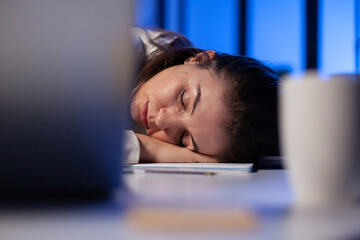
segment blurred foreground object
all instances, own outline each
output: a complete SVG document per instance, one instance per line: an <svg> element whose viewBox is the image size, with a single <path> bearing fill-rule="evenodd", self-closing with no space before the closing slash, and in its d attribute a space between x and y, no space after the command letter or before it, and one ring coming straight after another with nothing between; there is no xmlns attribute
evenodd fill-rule
<svg viewBox="0 0 360 240"><path fill-rule="evenodd" d="M132 68L132 51L130 38L128 31L131 24L131 2L119 0L90 1L70 0L61 1L53 0L17 0L0 2L0 179L0 190L8 193L41 192L80 192L107 191L119 185L119 172L121 160L121 129L126 125L126 104Z"/></svg>
<svg viewBox="0 0 360 240"><path fill-rule="evenodd" d="M137 230L142 231L176 232L181 232L185 231L192 232L203 232L246 231L255 231L257 223L255 214L249 211L241 210L227 209L207 208L201 209L179 207L181 208L157 207L140 207L131 209L129 210L128 219L132 227Z"/></svg>
<svg viewBox="0 0 360 240"><path fill-rule="evenodd" d="M336 75L327 80L319 76L313 71L299 78L293 77L283 78L280 102L281 106L281 124L282 148L286 163L289 168L289 175L294 191L296 208L307 208L354 207L358 205L360 185L360 150L359 146L360 140L360 86L354 75Z"/></svg>

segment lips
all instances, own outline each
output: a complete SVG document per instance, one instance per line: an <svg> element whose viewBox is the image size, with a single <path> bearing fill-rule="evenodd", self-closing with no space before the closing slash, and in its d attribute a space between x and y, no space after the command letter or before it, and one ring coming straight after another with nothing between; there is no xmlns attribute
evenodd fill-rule
<svg viewBox="0 0 360 240"><path fill-rule="evenodd" d="M140 111L140 120L145 129L149 129L149 127L147 119L148 109L148 105L149 101L146 101L146 102L142 107Z"/></svg>

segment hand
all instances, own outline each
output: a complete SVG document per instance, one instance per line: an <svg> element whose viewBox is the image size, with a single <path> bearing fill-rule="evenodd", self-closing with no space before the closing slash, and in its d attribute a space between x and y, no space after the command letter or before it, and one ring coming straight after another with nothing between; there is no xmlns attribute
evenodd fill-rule
<svg viewBox="0 0 360 240"><path fill-rule="evenodd" d="M219 162L219 160L212 156L207 155L199 153L196 153L184 147L181 147L161 141L155 138L140 134L136 134L139 140L140 146L140 162L161 162L165 163L166 162L173 163L177 162L186 163L202 162L211 163Z"/></svg>

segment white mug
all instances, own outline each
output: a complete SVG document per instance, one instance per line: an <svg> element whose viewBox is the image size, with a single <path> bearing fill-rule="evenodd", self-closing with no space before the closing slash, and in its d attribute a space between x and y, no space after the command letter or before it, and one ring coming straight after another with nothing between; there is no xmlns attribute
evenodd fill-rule
<svg viewBox="0 0 360 240"><path fill-rule="evenodd" d="M289 170L289 178L294 191L295 207L306 208L311 208L345 206L356 206L358 202L360 178L360 84L355 81L354 75L337 75L326 81L314 73L309 73L299 78L289 76L284 78L281 83L280 102L280 121L281 151L285 158L285 164Z"/></svg>

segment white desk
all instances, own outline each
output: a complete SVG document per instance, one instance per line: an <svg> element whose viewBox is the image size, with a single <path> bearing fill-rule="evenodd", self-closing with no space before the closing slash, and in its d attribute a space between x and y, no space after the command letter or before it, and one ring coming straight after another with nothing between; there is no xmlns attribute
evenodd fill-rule
<svg viewBox="0 0 360 240"><path fill-rule="evenodd" d="M1 210L0 215L0 239L161 239L238 239L242 237L249 239L343 239L360 236L360 213L359 209L349 211L305 212L295 212L291 210L292 197L285 170L264 170L255 173L235 175L217 175L213 176L199 175L159 174L152 173L140 174L124 174L124 180L127 186L127 191L118 190L112 200L105 202L81 203L49 210ZM219 231L199 232L163 232L159 231L147 232L142 232L132 226L128 220L128 209L135 209L143 207L166 207L172 209L177 209L183 207L193 209L234 209L235 212L244 210L252 212L256 218L256 225L253 231L237 231L223 232Z"/></svg>

